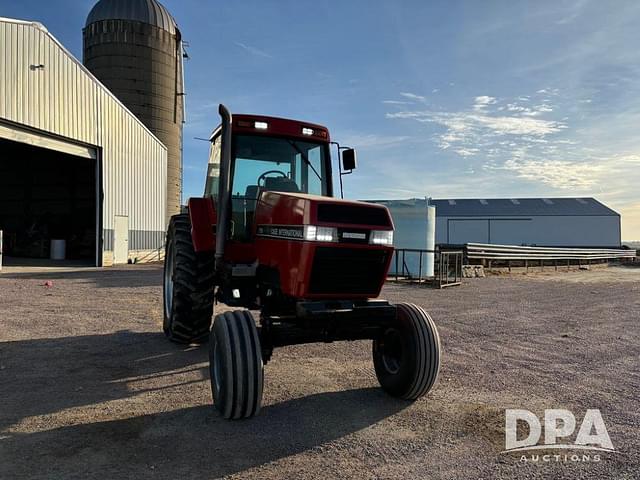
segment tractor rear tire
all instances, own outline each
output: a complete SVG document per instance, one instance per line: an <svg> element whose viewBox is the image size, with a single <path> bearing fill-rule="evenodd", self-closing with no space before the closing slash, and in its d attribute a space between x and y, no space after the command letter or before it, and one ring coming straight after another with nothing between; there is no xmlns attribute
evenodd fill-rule
<svg viewBox="0 0 640 480"><path fill-rule="evenodd" d="M397 306L397 315L395 325L389 328L377 339L373 341L373 360L377 377L382 388L390 395L404 399L413 401L428 393L436 382L439 373L441 348L438 332L434 322L426 311L417 305L400 302Z"/></svg>
<svg viewBox="0 0 640 480"><path fill-rule="evenodd" d="M261 407L263 384L263 365L261 347L256 324L250 312L246 310L237 310L217 315L214 320L209 345L209 365L212 395L215 407L225 419L233 419L248 418L257 414Z"/></svg>
<svg viewBox="0 0 640 480"><path fill-rule="evenodd" d="M172 341L183 344L196 343L206 339L209 331L213 314L214 286L214 255L208 252L204 253L195 252L192 241L190 219L188 213L171 216L166 239L163 290L164 317L163 329L167 337Z"/></svg>

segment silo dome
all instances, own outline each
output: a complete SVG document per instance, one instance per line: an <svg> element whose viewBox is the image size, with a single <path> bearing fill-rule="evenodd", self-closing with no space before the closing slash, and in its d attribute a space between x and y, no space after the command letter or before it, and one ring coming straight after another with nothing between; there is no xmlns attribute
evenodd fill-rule
<svg viewBox="0 0 640 480"><path fill-rule="evenodd" d="M166 8L155 0L100 0L92 9L89 14L86 21L86 26L98 21L105 20L125 20L136 21L158 27L175 35L176 29L176 22Z"/></svg>

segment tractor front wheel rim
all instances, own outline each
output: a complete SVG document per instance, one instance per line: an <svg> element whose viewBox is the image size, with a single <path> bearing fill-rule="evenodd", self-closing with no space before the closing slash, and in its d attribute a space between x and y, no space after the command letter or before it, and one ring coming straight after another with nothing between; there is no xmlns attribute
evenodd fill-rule
<svg viewBox="0 0 640 480"><path fill-rule="evenodd" d="M395 329L388 329L385 333L380 344L382 352L382 361L385 368L390 374L397 374L400 370L402 359L402 339L399 331Z"/></svg>

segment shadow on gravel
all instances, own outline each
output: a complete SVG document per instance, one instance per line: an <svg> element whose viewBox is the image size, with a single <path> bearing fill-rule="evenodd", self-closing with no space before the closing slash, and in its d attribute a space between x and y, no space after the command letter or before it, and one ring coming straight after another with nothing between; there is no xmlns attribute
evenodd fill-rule
<svg viewBox="0 0 640 480"><path fill-rule="evenodd" d="M28 417L55 413L68 408L94 405L139 394L141 390L131 391L126 383L137 378L168 377L188 371L199 371L198 379L206 378L207 348L183 347L169 344L163 334L122 331L112 334L5 342L0 345L0 478L132 478L157 477L174 479L189 476L206 478L234 473L309 449L367 427L405 408L408 404L389 397L377 388L324 393L296 399L265 407L257 418L232 422L221 419L212 406L195 407L119 420L76 425L30 434L10 434L6 428Z"/></svg>
<svg viewBox="0 0 640 480"><path fill-rule="evenodd" d="M127 380L138 377L166 376L190 370L202 370L200 378L208 378L207 367L195 366L207 361L207 349L175 345L168 342L163 333L120 331L112 334L38 339L0 343L0 431L26 417L52 413L68 408L99 403L140 394L140 390L132 392L127 385Z"/></svg>
<svg viewBox="0 0 640 480"><path fill-rule="evenodd" d="M162 286L162 264L142 265L136 265L104 268L104 269L87 268L87 269L80 268L76 270L68 271L63 271L23 272L3 273L1 279L56 281L57 280L66 280L77 281L91 284L101 288L122 288L137 287Z"/></svg>
<svg viewBox="0 0 640 480"><path fill-rule="evenodd" d="M239 421L222 420L209 405L120 420L66 427L40 433L17 435L0 440L0 452L4 458L21 459L0 465L0 476L10 479L23 474L28 477L66 478L78 476L104 478L211 478L232 474L310 449L370 426L404 408L408 404L386 396L377 387L319 394L291 400L267 407L254 419Z"/></svg>

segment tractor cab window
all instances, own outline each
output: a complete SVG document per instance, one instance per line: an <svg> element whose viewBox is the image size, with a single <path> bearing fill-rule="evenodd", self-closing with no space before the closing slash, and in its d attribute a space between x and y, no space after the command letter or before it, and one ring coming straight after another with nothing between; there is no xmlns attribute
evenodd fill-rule
<svg viewBox="0 0 640 480"><path fill-rule="evenodd" d="M250 240L253 224L253 220L258 197L261 191L269 190L274 191L325 195L329 193L326 162L328 156L327 145L293 139L246 135L237 135L234 139L233 153L234 157L232 176L232 237L237 240Z"/></svg>
<svg viewBox="0 0 640 480"><path fill-rule="evenodd" d="M305 154L301 152L296 154L295 159L296 184L300 186L302 191L309 193L320 195L327 195L323 183L324 174L320 175L315 174L322 171L324 155L323 157L324 146L318 145L307 150Z"/></svg>
<svg viewBox="0 0 640 480"><path fill-rule="evenodd" d="M218 135L211 143L207 168L207 174L205 186L205 196L210 196L217 200L218 195L220 170L221 150L221 135Z"/></svg>

